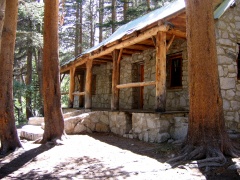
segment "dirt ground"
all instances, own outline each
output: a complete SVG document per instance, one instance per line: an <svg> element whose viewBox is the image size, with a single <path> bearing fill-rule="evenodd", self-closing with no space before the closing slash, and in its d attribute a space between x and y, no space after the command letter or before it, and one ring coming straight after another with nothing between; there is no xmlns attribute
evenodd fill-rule
<svg viewBox="0 0 240 180"><path fill-rule="evenodd" d="M184 164L173 169L169 164L165 163L168 159L172 158L179 150L179 146L167 143L161 144L147 143L134 139L128 139L111 134L97 133L92 134L74 135L70 135L63 145L55 146L49 144L45 145L35 144L31 141L21 140L24 148L0 158L0 178L5 179L61 179L99 179L103 180L108 179L137 179L144 180L159 179L163 180L174 179L182 180L203 179L213 180L230 179L240 179L240 158L228 159L228 163L224 167L212 168L198 168L197 164Z"/></svg>

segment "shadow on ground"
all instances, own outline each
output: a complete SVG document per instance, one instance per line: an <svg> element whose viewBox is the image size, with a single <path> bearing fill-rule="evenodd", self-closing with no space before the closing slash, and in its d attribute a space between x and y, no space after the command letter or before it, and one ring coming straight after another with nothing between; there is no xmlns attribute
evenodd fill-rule
<svg viewBox="0 0 240 180"><path fill-rule="evenodd" d="M34 169L24 174L24 173L19 176L15 177L17 179L23 179L21 180L30 179L43 179L41 180L50 179L74 179L87 179L106 179L110 178L121 177L124 179L128 177L129 177L129 173L121 170L122 167L112 168L108 168L106 167L97 159L85 156L78 159L72 160L74 159L68 159L70 160L62 163L60 163L51 170L49 171L44 172L37 169Z"/></svg>
<svg viewBox="0 0 240 180"><path fill-rule="evenodd" d="M52 148L54 146L50 146L42 145L38 147L27 151L23 153L15 158L11 159L13 160L9 162L2 165L2 163L1 162L0 175L0 179L5 177L22 167L26 164L32 161L34 161L34 158L40 154ZM8 154L8 156L10 155L14 156L15 155L13 154L17 152L14 152L10 154ZM18 152L20 150L19 148Z"/></svg>

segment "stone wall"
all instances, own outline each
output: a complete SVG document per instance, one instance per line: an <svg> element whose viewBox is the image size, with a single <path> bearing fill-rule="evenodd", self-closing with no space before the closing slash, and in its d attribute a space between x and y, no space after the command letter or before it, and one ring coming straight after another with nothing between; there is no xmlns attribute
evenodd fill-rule
<svg viewBox="0 0 240 180"><path fill-rule="evenodd" d="M168 52L168 56L175 54L182 54L183 61L182 68L182 87L175 89L167 88L167 99L166 110L189 110L188 83L188 77L187 68L188 64L187 57L187 48L185 40L175 40L172 45ZM155 49L150 49L140 53L135 54L130 58L124 58L121 62L121 68L120 83L123 84L133 82L134 76L136 74L133 67L137 64L144 64L144 81L155 81L155 71L156 71L155 67L156 59L155 61L156 56ZM133 106L138 103L134 99L134 88L120 89L120 108L129 109L137 109ZM155 96L156 92L155 90L155 86L144 86L144 101L143 110L153 110L155 106ZM167 84L169 84L169 79L167 79ZM167 67L169 66L167 60ZM170 76L168 70L168 77Z"/></svg>
<svg viewBox="0 0 240 180"><path fill-rule="evenodd" d="M139 113L117 112L101 111L83 112L77 111L73 113L63 116L67 118L64 119L65 130L67 134L75 134L87 132L111 132L115 134L129 138L134 138L148 142L154 142L159 143L167 141L170 139L177 140L183 139L187 135L188 122L187 113L166 113L162 114L158 113Z"/></svg>
<svg viewBox="0 0 240 180"><path fill-rule="evenodd" d="M124 137L135 138L148 142L155 142L159 143L164 142L170 139L178 140L182 139L186 136L188 124L187 114L183 113L166 114L146 113L133 113L132 116L132 129L129 134L124 135Z"/></svg>
<svg viewBox="0 0 240 180"><path fill-rule="evenodd" d="M237 79L237 61L236 63L239 48L237 43L240 43L240 2L236 1L236 7L230 7L216 22L217 53L218 57L218 66L220 81L221 88L221 92L223 99L223 106L225 118L226 125L230 128L235 130L240 131L240 122L239 118L240 108L240 80Z"/></svg>
<svg viewBox="0 0 240 180"><path fill-rule="evenodd" d="M112 81L112 63L109 63L98 66L94 66L93 69L93 75L96 75L96 90L92 95L92 107L95 108L110 108L111 106L111 99Z"/></svg>
<svg viewBox="0 0 240 180"><path fill-rule="evenodd" d="M94 132L111 132L115 134L120 135L122 136L130 131L132 127L132 123L131 116L129 113L124 112L120 112L98 111L93 111L91 112L87 112L79 114L75 113L75 116L72 116L72 113L67 116L65 115L66 118L64 120L65 130L67 134L77 134L87 132L91 133Z"/></svg>

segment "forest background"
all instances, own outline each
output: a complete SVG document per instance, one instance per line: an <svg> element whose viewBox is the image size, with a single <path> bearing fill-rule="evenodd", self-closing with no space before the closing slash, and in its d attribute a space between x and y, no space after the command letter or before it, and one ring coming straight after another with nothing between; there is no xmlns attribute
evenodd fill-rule
<svg viewBox="0 0 240 180"><path fill-rule="evenodd" d="M66 62L80 54L89 48L92 47L108 37L120 26L153 10L165 5L172 0L61 0L59 3L59 58L61 64ZM42 82L42 60L43 38L43 27L44 3L39 0L23 0L19 2L17 30L14 64L14 75L13 79L14 91L14 108L16 123L19 126L25 124L30 117L37 116L44 116L43 109ZM61 83L61 92L68 92L69 78L65 77ZM67 106L68 102L68 95L62 95L62 106Z"/></svg>

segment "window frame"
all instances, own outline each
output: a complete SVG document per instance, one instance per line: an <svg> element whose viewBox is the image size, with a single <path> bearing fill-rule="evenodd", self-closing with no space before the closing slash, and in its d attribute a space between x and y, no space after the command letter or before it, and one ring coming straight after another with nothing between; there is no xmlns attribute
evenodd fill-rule
<svg viewBox="0 0 240 180"><path fill-rule="evenodd" d="M183 62L182 53L178 54L168 56L167 60L169 61L169 76L170 74L169 82L170 80L169 84L169 88L172 89L178 89L182 88L183 84L182 86L182 77L183 71L182 73L183 66L182 68ZM181 69L180 74L179 80L181 85L175 86L172 85L172 74L173 76L172 70L173 72L172 64L173 60L177 60L175 59L180 59L180 65L179 65Z"/></svg>

